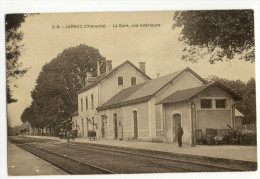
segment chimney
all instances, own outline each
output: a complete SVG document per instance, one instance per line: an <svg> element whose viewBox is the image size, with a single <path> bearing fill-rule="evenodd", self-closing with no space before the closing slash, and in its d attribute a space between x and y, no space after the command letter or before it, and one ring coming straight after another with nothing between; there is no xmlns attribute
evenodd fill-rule
<svg viewBox="0 0 260 179"><path fill-rule="evenodd" d="M157 77L157 79L160 75L160 73L156 73Z"/></svg>
<svg viewBox="0 0 260 179"><path fill-rule="evenodd" d="M92 73L91 72L87 72L86 75L85 82L85 86L89 85L95 82L96 81L96 77L93 77Z"/></svg>
<svg viewBox="0 0 260 179"><path fill-rule="evenodd" d="M112 60L106 60L106 73L107 75L110 71L111 73L112 67Z"/></svg>
<svg viewBox="0 0 260 179"><path fill-rule="evenodd" d="M139 62L139 67L142 72L145 73L145 62Z"/></svg>

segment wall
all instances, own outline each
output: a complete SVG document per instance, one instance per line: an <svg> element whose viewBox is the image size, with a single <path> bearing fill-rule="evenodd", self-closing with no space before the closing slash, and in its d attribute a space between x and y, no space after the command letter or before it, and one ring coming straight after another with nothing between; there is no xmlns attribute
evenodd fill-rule
<svg viewBox="0 0 260 179"><path fill-rule="evenodd" d="M155 99L155 103L159 102L160 101L165 98L174 93L178 90L182 90L195 87L201 86L203 83L195 77L192 73L188 72L184 72L183 74L173 81L167 85L156 94ZM163 116L162 111L163 113L162 104L159 105L156 105L156 115L155 113L156 119L156 134L157 138L161 139L164 138L163 123ZM167 141L168 141L172 140L171 131L170 132L168 128ZM173 110L175 109L170 109Z"/></svg>
<svg viewBox="0 0 260 179"><path fill-rule="evenodd" d="M203 136L205 137L206 133L206 128L221 129L228 129L227 125L228 123L231 127L232 125L232 111L231 109L233 101L228 93L224 91L218 87L212 87L197 97L194 101L196 108L197 112L196 115L195 128L198 129L202 129ZM210 109L201 109L200 99L212 99L212 108ZM225 99L226 101L226 108L222 109L218 108L216 108L215 101L217 99Z"/></svg>
<svg viewBox="0 0 260 179"><path fill-rule="evenodd" d="M114 130L113 117L116 112L117 115L118 127L118 138L123 138L123 140L132 140L134 135L134 130L133 115L132 111L137 109L138 127L138 139L148 140L149 138L149 130L148 109L148 104L149 103L146 102L142 103L116 108L111 109L99 112L99 116L103 115L107 115L107 120L105 128L105 138L110 139L114 139Z"/></svg>
<svg viewBox="0 0 260 179"><path fill-rule="evenodd" d="M78 95L78 114L79 112L78 119L79 128L82 137L87 137L87 131L89 130L93 130L93 128L96 132L96 126L93 127L93 124L92 117L94 117L94 123L97 123L97 113L96 109L98 105L98 86L93 87L79 94ZM91 103L91 94L93 94L94 104L94 108L92 108ZM88 109L86 109L86 95L88 98ZM83 100L83 110L81 110L81 97ZM87 118L91 119L88 122ZM82 125L83 123L83 127Z"/></svg>
<svg viewBox="0 0 260 179"><path fill-rule="evenodd" d="M130 65L126 63L126 64L122 66L116 71L111 75L96 86L85 91L79 94L78 93L78 97L79 123L79 129L84 137L88 136L87 135L87 129L92 130L94 129L97 133L97 137L101 137L101 114L98 115L96 108L102 105L121 90L131 86L131 77L135 76L137 81L136 80L137 84L140 83L147 81L147 78L143 76L143 75ZM123 76L124 78L124 85L122 86L118 86L117 81L118 83L118 76ZM93 94L94 98L94 109L91 109L91 94ZM88 96L88 100L89 106L88 110L86 110L86 96ZM81 98L83 98L83 109L81 112ZM92 117L94 117L95 122L96 126L95 125L93 129ZM87 118L91 119L91 122L87 122ZM83 126L82 123L82 119L83 121Z"/></svg>
<svg viewBox="0 0 260 179"><path fill-rule="evenodd" d="M198 97L194 99L195 107L196 111L194 121L194 129L202 129L203 134L204 138L206 133L206 128L223 129L228 129L227 124L232 125L232 119L231 121L232 112L231 108L233 101L228 93L224 91L218 87L212 87L198 96ZM189 103L188 102L183 102L168 104L164 104L165 116L165 127L164 132L165 130L166 141L169 142L173 141L172 117L173 113L179 113L183 116L181 118L181 122L184 132L183 139L184 143L191 143L191 112ZM201 109L200 100L202 99L212 99L212 109ZM215 99L226 99L226 108L216 108L215 103Z"/></svg>
<svg viewBox="0 0 260 179"><path fill-rule="evenodd" d="M127 88L131 86L131 80L130 82L131 77L135 76L137 80L137 84L147 81L147 78L143 76L143 75L130 65L129 64L125 64L106 79L101 82L100 85L100 105L104 104L107 101L123 89ZM124 85L122 86L118 86L118 76L123 76L124 78Z"/></svg>
<svg viewBox="0 0 260 179"><path fill-rule="evenodd" d="M196 129L202 129L203 136L206 137L206 128L221 129L225 129L229 128L227 126L228 123L230 126L230 111L228 110L198 110L197 112Z"/></svg>
<svg viewBox="0 0 260 179"><path fill-rule="evenodd" d="M170 104L166 104L164 105L165 115L165 127L164 131L165 131L166 142L173 142L174 138L174 133L173 126L172 121L173 123L173 115L176 114L180 114L181 116L181 125L183 129L184 133L183 138L183 143L190 143L191 141L191 113L190 109L189 104L188 102L179 102L181 103Z"/></svg>
<svg viewBox="0 0 260 179"><path fill-rule="evenodd" d="M184 72L183 74L173 81L167 85L156 94L156 97L155 102L157 103L163 99L174 93L178 90L183 90L185 89L197 87L203 85L203 83L199 80L192 74L189 72Z"/></svg>

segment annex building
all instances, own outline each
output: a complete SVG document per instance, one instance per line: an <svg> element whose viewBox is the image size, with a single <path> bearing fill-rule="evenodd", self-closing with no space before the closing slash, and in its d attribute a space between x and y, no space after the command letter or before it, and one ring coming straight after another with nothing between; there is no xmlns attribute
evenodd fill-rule
<svg viewBox="0 0 260 179"><path fill-rule="evenodd" d="M73 129L77 128L80 132L81 137L87 137L87 131L94 130L97 134L97 138L101 138L123 140L138 140L164 142L173 142L177 140L176 134L177 128L179 122L184 130L183 143L191 143L192 139L192 133L196 130L201 129L204 136L206 128L225 128L228 123L232 128L241 125L241 120L235 121L235 105L240 101L240 97L222 84L217 82L209 84L196 73L192 69L188 68L160 77L152 79L145 74L145 62L140 62L140 68L138 68L129 61L127 61L117 67L112 69L112 61L106 61L106 73L94 77L90 74L87 74L86 83L87 85L78 91L78 110L72 115L73 123Z"/></svg>

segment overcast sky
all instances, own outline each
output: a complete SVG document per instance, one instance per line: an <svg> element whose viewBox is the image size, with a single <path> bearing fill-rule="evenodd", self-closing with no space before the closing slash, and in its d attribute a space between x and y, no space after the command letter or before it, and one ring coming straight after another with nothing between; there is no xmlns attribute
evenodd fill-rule
<svg viewBox="0 0 260 179"><path fill-rule="evenodd" d="M146 72L152 78L156 77L156 73L160 73L160 76L165 75L184 68L189 67L203 77L214 75L225 78L232 79L239 79L246 81L255 76L255 69L253 63L241 61L235 59L227 62L222 62L211 65L207 59L201 59L198 63L194 64L187 62L181 60L183 45L177 41L180 31L171 29L174 11L165 11L163 12L149 12L107 13L92 13L42 14L28 17L20 29L24 34L23 42L24 46L24 51L20 59L24 67L31 67L24 77L14 82L20 88L14 88L13 95L19 101L8 105L8 114L11 126L17 125L21 123L20 117L24 109L30 105L32 100L30 93L35 86L35 82L43 65L47 62L49 62L65 49L71 47L81 44L86 44L99 49L100 53L108 59L113 61L113 67L117 66L127 60L138 66L138 62L142 61L146 62ZM105 24L107 28L85 29L83 28L69 29L64 28L56 29L51 28L54 25L64 26L69 25L87 25L85 24L94 25ZM113 24L160 24L160 27L138 28L113 28Z"/></svg>

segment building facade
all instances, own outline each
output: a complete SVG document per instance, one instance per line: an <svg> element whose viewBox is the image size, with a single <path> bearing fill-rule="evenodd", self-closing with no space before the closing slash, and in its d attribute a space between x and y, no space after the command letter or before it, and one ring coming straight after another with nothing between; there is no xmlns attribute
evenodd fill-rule
<svg viewBox="0 0 260 179"><path fill-rule="evenodd" d="M199 75L189 68L164 76L151 79L145 74L145 68L144 63L140 63L140 70L128 61L113 69L107 69L106 74L94 80L78 92L78 113L77 122L83 138L87 136L87 131L92 130L97 131L97 137L101 138L121 140L137 140L163 142L175 142L176 138L177 124L181 124L184 130L183 143L191 143L194 131L200 129L204 135L207 128L214 128L218 129L226 128L227 124L236 127L234 120L234 105L240 100L239 96L234 93L220 83L207 84ZM107 67L112 67L108 63Z"/></svg>
<svg viewBox="0 0 260 179"><path fill-rule="evenodd" d="M86 86L80 90L79 89L78 96L78 112L77 123L82 137L87 137L87 131L97 131L97 137L101 137L103 133L101 131L105 129L101 124L101 116L96 109L106 102L108 100L119 92L124 89L137 84L142 83L151 79L145 73L145 68L144 63L140 63L140 70L130 62L128 60L116 68L112 69L112 62L107 60L106 65L106 70L105 74L99 74L98 77L94 77L90 74L87 74L86 82Z"/></svg>

